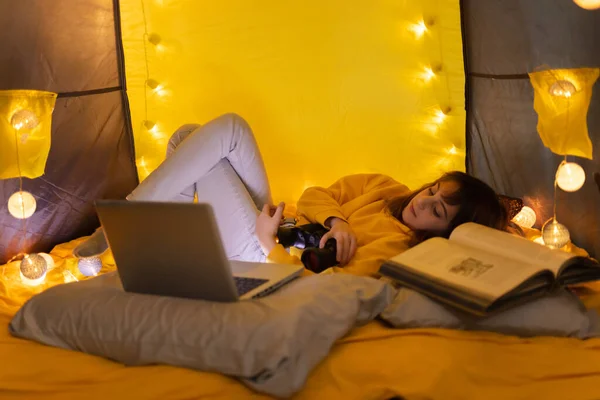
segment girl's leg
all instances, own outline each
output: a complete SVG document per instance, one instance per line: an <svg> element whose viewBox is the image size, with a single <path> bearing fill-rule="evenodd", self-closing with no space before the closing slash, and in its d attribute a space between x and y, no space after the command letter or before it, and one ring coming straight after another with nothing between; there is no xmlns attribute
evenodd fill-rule
<svg viewBox="0 0 600 400"><path fill-rule="evenodd" d="M183 125L171 138L167 152L168 158L140 184L126 199L134 201L192 201L196 190L199 201L210 203L213 207L227 255L231 258L250 261L265 260L254 234L254 226L256 215L263 204L271 202L270 190L263 162L251 129L242 118L234 114L226 114L202 126L196 125ZM104 252L107 246L101 230L75 249L74 254L79 257L88 257Z"/></svg>
<svg viewBox="0 0 600 400"><path fill-rule="evenodd" d="M192 132L201 127L201 124L186 124L177 129L171 136L167 145L166 158L170 158L173 154L178 146L182 143L184 139L188 137ZM194 182L192 184L176 195L168 201L177 202L194 202L196 186Z"/></svg>
<svg viewBox="0 0 600 400"><path fill-rule="evenodd" d="M227 159L247 189L258 209L267 203L271 203L271 195L263 162L254 137L248 123L238 115L232 114L227 114L213 120L191 132L177 147L175 152L169 157L138 186L126 199L131 200L158 201L168 201L172 199L209 172L222 159Z"/></svg>
<svg viewBox="0 0 600 400"><path fill-rule="evenodd" d="M263 262L266 258L254 233L256 218L259 212L248 191L227 159L225 158L218 162L216 166L198 181L195 185L199 202L207 203L212 206L225 252L229 259L245 261Z"/></svg>

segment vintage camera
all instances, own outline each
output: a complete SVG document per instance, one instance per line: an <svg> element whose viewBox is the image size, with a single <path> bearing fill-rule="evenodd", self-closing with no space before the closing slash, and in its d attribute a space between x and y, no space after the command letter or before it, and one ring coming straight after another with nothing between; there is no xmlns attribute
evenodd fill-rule
<svg viewBox="0 0 600 400"><path fill-rule="evenodd" d="M319 248L319 244L323 235L327 234L327 229L319 224L308 224L297 226L283 225L279 227L277 235L278 241L284 248L295 247L300 249L304 249L301 260L305 267L314 272L319 273L330 267L337 265L336 254L337 250L335 238L329 239L323 249Z"/></svg>

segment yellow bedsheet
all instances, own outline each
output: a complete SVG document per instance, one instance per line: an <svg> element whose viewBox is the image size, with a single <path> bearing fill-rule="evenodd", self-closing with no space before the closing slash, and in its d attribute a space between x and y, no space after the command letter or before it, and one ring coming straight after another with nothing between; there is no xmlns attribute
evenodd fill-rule
<svg viewBox="0 0 600 400"><path fill-rule="evenodd" d="M522 339L494 334L431 329L413 330L390 329L376 321L354 330L334 346L330 355L315 369L305 387L294 399L383 399L397 395L409 399L600 399L600 339L581 341L573 339L544 338ZM233 379L216 374L165 366L127 367L98 357L46 346L12 337L5 328L0 334L0 399L198 399L205 398L218 399L269 398L255 393ZM34 291L24 287L13 280L16 266L7 266L0 287L0 322L6 327L15 311ZM47 277L51 284L62 281L62 268L71 268L76 273L74 261L68 256L76 241L56 247L52 253L58 265ZM600 306L600 287L591 286L583 300L592 307ZM105 272L114 268L110 256L105 256Z"/></svg>

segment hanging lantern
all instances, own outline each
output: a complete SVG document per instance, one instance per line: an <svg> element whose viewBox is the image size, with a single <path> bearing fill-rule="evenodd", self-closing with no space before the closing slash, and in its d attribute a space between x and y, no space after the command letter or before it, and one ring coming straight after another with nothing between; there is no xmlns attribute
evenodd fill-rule
<svg viewBox="0 0 600 400"><path fill-rule="evenodd" d="M21 279L23 283L31 286L35 286L41 284L45 280L47 269L47 264L45 258L37 254L28 254L22 259L20 266L20 273Z"/></svg>
<svg viewBox="0 0 600 400"><path fill-rule="evenodd" d="M576 92L576 88L573 83L568 80L558 80L551 85L549 89L550 94L554 96L560 97L569 98Z"/></svg>
<svg viewBox="0 0 600 400"><path fill-rule="evenodd" d="M559 223L556 219L552 218L546 222L542 228L542 237L545 245L549 246L549 247L558 249L563 247L569 243L570 239L570 234L567 228L563 225Z"/></svg>
<svg viewBox="0 0 600 400"><path fill-rule="evenodd" d="M23 191L19 191L10 196L8 203L8 210L10 214L14 217L18 219L26 219L32 216L36 209L36 201L32 194L28 192Z"/></svg>
<svg viewBox="0 0 600 400"><path fill-rule="evenodd" d="M559 187L563 190L569 192L574 192L580 189L583 185L585 181L585 173L582 167L576 163L568 162L563 162L558 168L556 175L556 182Z"/></svg>
<svg viewBox="0 0 600 400"><path fill-rule="evenodd" d="M536 215L535 211L531 208L527 206L523 206L519 213L511 220L522 227L529 228L533 227L536 221Z"/></svg>
<svg viewBox="0 0 600 400"><path fill-rule="evenodd" d="M534 72L529 74L531 83L534 89L534 108L538 115L537 131L544 145L557 155L570 155L592 159L592 144L588 133L587 122L587 115L592 95L592 88L600 73L600 68L580 68L576 69L559 69Z"/></svg>
<svg viewBox="0 0 600 400"><path fill-rule="evenodd" d="M15 112L12 116L10 122L14 129L18 130L25 129L30 130L28 129L33 129L39 125L39 121L36 115L31 110L25 109L20 109Z"/></svg>
<svg viewBox="0 0 600 400"><path fill-rule="evenodd" d="M600 8L600 0L574 0L575 5L576 4L580 7L587 10L594 10Z"/></svg>
<svg viewBox="0 0 600 400"><path fill-rule="evenodd" d="M98 275L98 274L102 268L102 260L98 257L89 257L85 258L78 258L78 268L81 273L85 276L89 277Z"/></svg>
<svg viewBox="0 0 600 400"><path fill-rule="evenodd" d="M57 94L49 92L33 90L0 90L0 179L5 179L21 177L36 178L43 175L51 144L51 122Z"/></svg>
<svg viewBox="0 0 600 400"><path fill-rule="evenodd" d="M55 263L51 255L46 253L37 253L37 254L45 259L48 271L53 269L55 265Z"/></svg>

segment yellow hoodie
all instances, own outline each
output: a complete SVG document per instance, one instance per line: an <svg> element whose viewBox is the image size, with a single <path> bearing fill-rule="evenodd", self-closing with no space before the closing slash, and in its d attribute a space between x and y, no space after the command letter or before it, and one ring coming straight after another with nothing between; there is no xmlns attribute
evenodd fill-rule
<svg viewBox="0 0 600 400"><path fill-rule="evenodd" d="M329 217L337 217L346 221L356 234L358 247L354 256L346 266L333 268L333 272L344 272L358 275L375 276L382 262L409 248L410 230L386 211L386 200L409 193L409 188L382 174L360 174L343 177L328 188L313 187L306 190L298 201L297 209L298 225L310 223L319 223L323 225ZM287 253L281 245L277 245L269 254L268 260L275 263L302 264L298 257Z"/></svg>

